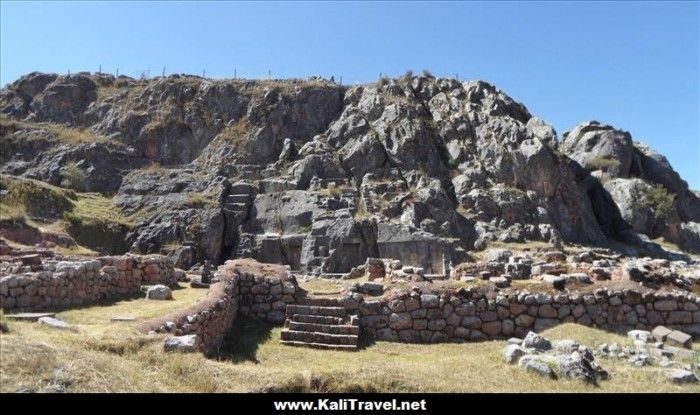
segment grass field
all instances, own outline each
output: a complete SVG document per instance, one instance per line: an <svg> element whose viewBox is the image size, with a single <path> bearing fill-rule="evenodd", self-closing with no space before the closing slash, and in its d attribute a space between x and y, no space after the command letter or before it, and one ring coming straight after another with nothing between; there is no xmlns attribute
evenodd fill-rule
<svg viewBox="0 0 700 415"><path fill-rule="evenodd" d="M61 312L57 316L74 327L63 331L28 322L9 322L10 333L0 334L0 391L139 392L169 391L174 392L330 391L525 392L700 392L700 386L679 386L671 384L656 367L633 368L625 361L599 359L599 363L612 373L612 379L595 387L578 381L545 379L503 362L501 354L505 341L477 343L424 345L378 342L354 353L288 347L279 344L280 327L271 327L258 323L240 321L228 336L224 352L216 359L208 359L199 354L167 354L162 351L163 335L142 335L135 330L137 322L183 308L204 295L205 290L184 288L174 291L174 301L153 301L140 298ZM567 323L544 332L550 339L571 338L589 346L611 342L628 343L625 337ZM135 323L118 323L108 321L115 316L132 316L140 319Z"/></svg>

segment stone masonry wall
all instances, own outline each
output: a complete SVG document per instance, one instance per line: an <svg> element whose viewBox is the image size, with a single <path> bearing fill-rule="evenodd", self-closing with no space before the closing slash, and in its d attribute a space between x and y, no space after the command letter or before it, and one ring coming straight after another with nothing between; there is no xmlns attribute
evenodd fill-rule
<svg viewBox="0 0 700 415"><path fill-rule="evenodd" d="M688 333L695 338L700 337L700 298L694 294L640 292L628 290L614 291L599 289L590 294L559 294L553 295L542 293L531 294L523 291L517 291L488 298L475 290L463 289L455 292L437 294L414 291L393 298L376 301L350 301L350 296L343 302L350 313L358 313L363 331L379 340L409 342L475 341L507 338L512 336L521 337L531 330L540 331L561 323L571 322L623 333L633 329L652 329L659 324Z"/></svg>
<svg viewBox="0 0 700 415"><path fill-rule="evenodd" d="M158 284L174 285L176 281L172 264L168 258L160 255L137 256L133 255L99 257L93 260L73 261L47 261L29 266L13 267L8 275L0 275L0 308L7 312L34 311L62 307L78 306L97 302L103 300L122 297L140 292L141 285Z"/></svg>
<svg viewBox="0 0 700 415"><path fill-rule="evenodd" d="M220 282L212 285L206 297L190 308L143 324L141 329L171 333L178 336L196 334L199 339L200 348L206 355L214 352L222 343L226 334L230 329L238 315L248 316L278 324L284 322L286 306L297 302L298 288L296 281L285 267L272 264L263 264L250 260L235 260L227 262L216 271Z"/></svg>
<svg viewBox="0 0 700 415"><path fill-rule="evenodd" d="M282 324L285 320L285 313L287 304L293 304L297 303L297 295L298 287L296 281L291 274L284 273L280 275L272 276L263 276L244 272L240 274L239 280L240 290L240 311L243 316L250 316L256 318L263 319L275 324Z"/></svg>

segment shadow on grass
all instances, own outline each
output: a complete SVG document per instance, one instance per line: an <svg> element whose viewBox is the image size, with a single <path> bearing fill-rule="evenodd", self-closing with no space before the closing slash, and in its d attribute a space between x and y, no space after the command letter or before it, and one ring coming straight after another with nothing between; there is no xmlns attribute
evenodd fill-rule
<svg viewBox="0 0 700 415"><path fill-rule="evenodd" d="M229 332L225 335L223 343L218 352L214 357L215 359L238 363L249 361L255 363L259 363L256 355L260 344L270 339L272 330L274 325L268 322L260 320L245 318L237 318Z"/></svg>

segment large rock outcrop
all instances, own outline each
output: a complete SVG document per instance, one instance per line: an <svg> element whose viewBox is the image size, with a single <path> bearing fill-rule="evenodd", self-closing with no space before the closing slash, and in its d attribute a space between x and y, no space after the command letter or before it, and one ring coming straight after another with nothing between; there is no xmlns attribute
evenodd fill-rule
<svg viewBox="0 0 700 415"><path fill-rule="evenodd" d="M689 251L700 252L700 244L695 243L700 237L693 230L700 215L700 200L695 193L689 190L688 186L673 169L665 157L642 143L634 142L628 132L594 121L590 121L579 125L569 132L565 133L560 150L600 180L619 209L624 220L633 231L653 238L662 236ZM600 205L607 202L601 200L593 201Z"/></svg>
<svg viewBox="0 0 700 415"><path fill-rule="evenodd" d="M460 261L468 250L485 247L490 241L521 242L532 240L597 244L634 232L670 238L689 251L697 248L700 202L661 155L633 140L629 133L595 122L581 124L559 141L555 130L542 119L532 116L525 106L486 82L408 75L350 88L317 77L306 80L215 80L181 74L140 80L103 74L56 75L32 73L5 87L1 94L0 172L34 178L81 191L97 191L110 194L124 214L134 218L136 226L126 240L135 252L162 252L184 267L206 259L218 263L233 257L253 257L310 272L347 272L370 257L395 256L430 273L443 273L451 261ZM651 208L632 207L635 189L650 189ZM673 200L668 209L657 186L662 186Z"/></svg>

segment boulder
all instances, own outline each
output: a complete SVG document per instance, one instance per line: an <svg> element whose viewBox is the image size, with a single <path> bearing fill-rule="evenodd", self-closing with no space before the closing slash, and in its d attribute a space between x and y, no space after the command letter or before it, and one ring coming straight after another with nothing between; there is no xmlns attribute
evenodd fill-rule
<svg viewBox="0 0 700 415"><path fill-rule="evenodd" d="M558 290L563 290L566 286L567 280L565 277L546 274L542 276L542 280L553 287L554 288Z"/></svg>
<svg viewBox="0 0 700 415"><path fill-rule="evenodd" d="M595 121L591 121L577 125L572 131L564 133L564 138L560 146L562 152L590 171L600 170L612 177L628 177L634 154L634 146L631 136L628 132L616 129L609 125L605 125Z"/></svg>
<svg viewBox="0 0 700 415"><path fill-rule="evenodd" d="M692 348L692 336L688 334L678 330L673 330L668 334L666 338L666 342L671 343L669 344L680 346L688 349Z"/></svg>
<svg viewBox="0 0 700 415"><path fill-rule="evenodd" d="M522 348L533 348L537 350L543 351L550 350L552 346L550 341L544 337L530 330L525 337L522 343Z"/></svg>
<svg viewBox="0 0 700 415"><path fill-rule="evenodd" d="M518 363L521 367L525 368L527 371L532 372L544 377L552 379L556 379L557 377L555 371L551 368L550 363L552 363L552 359L547 358L546 356L534 355L526 355L521 357Z"/></svg>
<svg viewBox="0 0 700 415"><path fill-rule="evenodd" d="M696 375L692 372L688 370L680 369L675 369L673 370L667 371L666 376L672 383L679 384L697 383L698 379Z"/></svg>
<svg viewBox="0 0 700 415"><path fill-rule="evenodd" d="M520 358L526 354L524 350L517 344L509 344L504 348L503 353L504 359L507 363L511 364L517 362Z"/></svg>
<svg viewBox="0 0 700 415"><path fill-rule="evenodd" d="M65 329L70 328L70 325L63 321L62 320L51 317L41 317L37 320L39 324L46 325L53 328L61 329Z"/></svg>
<svg viewBox="0 0 700 415"><path fill-rule="evenodd" d="M196 352L198 349L200 343L198 335L192 334L191 335L175 336L166 338L164 342L164 351L169 352L177 351L182 352Z"/></svg>
<svg viewBox="0 0 700 415"><path fill-rule="evenodd" d="M643 330L632 330L627 333L628 338L629 338L633 341L641 341L645 343L652 343L655 337L654 337L651 332Z"/></svg>
<svg viewBox="0 0 700 415"><path fill-rule="evenodd" d="M172 290L168 287L164 285L155 285L148 288L146 298L154 300L172 300L173 298L172 294Z"/></svg>

